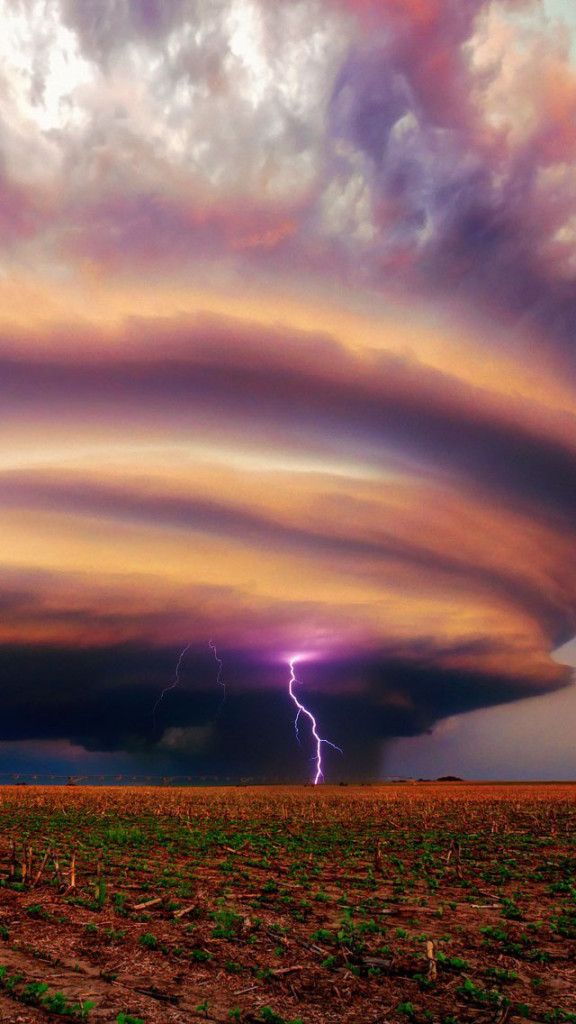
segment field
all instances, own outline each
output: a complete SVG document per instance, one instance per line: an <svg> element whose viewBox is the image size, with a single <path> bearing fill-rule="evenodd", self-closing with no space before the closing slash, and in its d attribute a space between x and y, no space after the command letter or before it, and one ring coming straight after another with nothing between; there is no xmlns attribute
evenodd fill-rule
<svg viewBox="0 0 576 1024"><path fill-rule="evenodd" d="M166 1024L201 1020L255 1024L376 1024L432 1021L442 1024L519 1021L576 1022L576 888L575 785L401 784L375 787L181 789L0 788L0 1021L23 1024L69 1019L97 1024Z"/></svg>

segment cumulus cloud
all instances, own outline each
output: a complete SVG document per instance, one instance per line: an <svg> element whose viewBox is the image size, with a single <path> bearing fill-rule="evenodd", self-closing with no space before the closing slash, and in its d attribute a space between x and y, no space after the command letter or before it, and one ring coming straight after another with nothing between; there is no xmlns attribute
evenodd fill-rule
<svg viewBox="0 0 576 1024"><path fill-rule="evenodd" d="M372 283L385 288L395 281L454 294L547 332L547 339L567 348L574 297L574 238L569 190L574 160L573 122L576 98L576 70L570 59L569 36L550 25L537 5L494 2L480 5L430 5L427 17L421 16L417 4L383 4L373 15L382 32L350 52L339 73L331 109L331 169L344 194L352 187L373 212L372 229L357 230L341 218L343 247ZM333 236L333 223L325 216L321 226ZM328 179L326 195L334 188Z"/></svg>
<svg viewBox="0 0 576 1024"><path fill-rule="evenodd" d="M28 0L7 10L2 45L4 85L0 106L8 225L8 262L75 273L84 266L132 273L141 265L151 274L200 264L229 265L242 277L264 267L292 275L312 270L319 278L346 277L383 289L417 287L472 302L545 330L561 344L567 344L574 300L573 133L569 130L576 102L576 77L567 38L537 5L506 0L481 3L382 3L312 0L266 5L257 0L154 4Z"/></svg>
<svg viewBox="0 0 576 1024"><path fill-rule="evenodd" d="M255 0L224 0L162 6L122 3L82 3L31 0L6 11L2 47L6 88L4 121L10 128L14 148L13 175L30 174L30 159L20 162L17 144L35 146L39 159L32 164L39 175L61 173L68 193L65 209L72 201L90 203L100 194L197 187L204 199L257 195L260 201L287 199L307 189L316 177L322 148L323 118L336 68L346 45L345 20L315 0L270 6Z"/></svg>

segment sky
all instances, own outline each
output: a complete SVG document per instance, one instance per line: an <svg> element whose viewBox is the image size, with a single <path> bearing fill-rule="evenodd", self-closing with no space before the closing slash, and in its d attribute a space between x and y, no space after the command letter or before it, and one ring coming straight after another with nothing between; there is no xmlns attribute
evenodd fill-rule
<svg viewBox="0 0 576 1024"><path fill-rule="evenodd" d="M571 0L172 0L0 0L0 772L122 773L296 779L314 777L315 748L308 718L297 711L288 688L293 660L298 699L314 712L321 734L342 749L322 746L326 781L449 774L480 778L575 778L576 751L567 722L575 721L576 609L576 14Z"/></svg>

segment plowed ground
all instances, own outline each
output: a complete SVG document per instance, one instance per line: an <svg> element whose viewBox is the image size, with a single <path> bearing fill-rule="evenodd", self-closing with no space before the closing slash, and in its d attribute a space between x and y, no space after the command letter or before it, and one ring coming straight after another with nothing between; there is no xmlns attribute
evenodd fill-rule
<svg viewBox="0 0 576 1024"><path fill-rule="evenodd" d="M191 789L3 788L0 797L0 1022L32 1024L60 1019L87 1020L99 1024L139 1019L151 1024L207 1020L278 1024L300 1020L305 1024L366 1024L431 1021L446 1024L517 1021L576 1022L575 786L509 786L422 784L350 788Z"/></svg>

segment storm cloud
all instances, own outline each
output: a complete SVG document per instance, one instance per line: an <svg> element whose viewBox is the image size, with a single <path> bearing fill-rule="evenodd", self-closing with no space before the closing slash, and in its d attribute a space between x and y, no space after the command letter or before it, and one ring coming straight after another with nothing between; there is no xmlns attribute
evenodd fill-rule
<svg viewBox="0 0 576 1024"><path fill-rule="evenodd" d="M357 778L377 775L382 743L431 731L441 719L569 686L570 670L551 659L551 651L576 633L576 393L573 328L576 298L576 223L574 219L576 80L570 28L553 17L547 0L286 0L270 5L258 0L27 0L7 5L0 44L0 532L0 665L3 711L0 744L7 763L21 765L31 749L53 750L52 763L112 756L143 769L266 777L305 773L309 752L297 747L287 686L288 661L297 655L302 690L345 755L327 755L332 777ZM188 643L182 679L151 718L151 710ZM227 675L227 702L221 713L211 641L216 641Z"/></svg>

